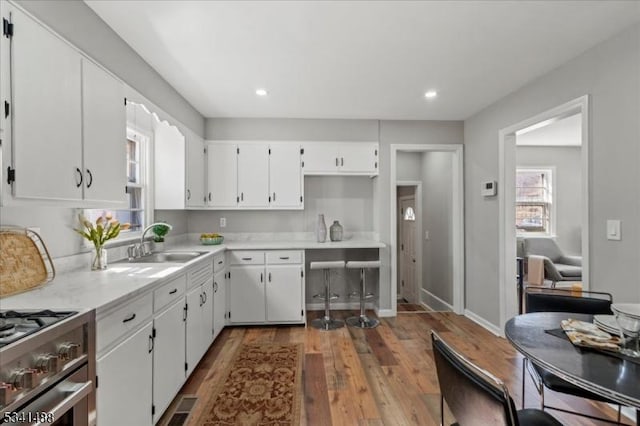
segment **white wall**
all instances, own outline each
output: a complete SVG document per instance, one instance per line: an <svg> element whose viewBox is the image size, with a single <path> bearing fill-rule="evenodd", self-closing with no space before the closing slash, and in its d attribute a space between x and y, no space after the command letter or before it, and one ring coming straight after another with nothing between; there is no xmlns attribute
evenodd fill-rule
<svg viewBox="0 0 640 426"><path fill-rule="evenodd" d="M396 159L397 166L396 167L396 176L397 180L418 181L422 180L422 157L421 153L403 152L397 152Z"/></svg>
<svg viewBox="0 0 640 426"><path fill-rule="evenodd" d="M554 201L556 212L555 234L556 240L565 253L572 255L581 255L582 209L582 197L581 187L582 177L581 148L577 146L568 147L552 146L516 146L516 161L517 167L553 167L555 171L552 177L554 189Z"/></svg>
<svg viewBox="0 0 640 426"><path fill-rule="evenodd" d="M636 225L640 214L640 169L637 165L640 160L640 102L640 25L635 25L520 89L465 121L464 126L465 151L466 288L466 307L493 324L499 324L498 263L498 197L483 198L478 188L478 182L496 179L498 175L498 134L499 130L586 94L590 95L590 224L591 287L595 290L611 291L616 301L640 302L640 286L637 281L640 274L640 228ZM606 232L606 219L620 219L622 223L622 241L607 241Z"/></svg>

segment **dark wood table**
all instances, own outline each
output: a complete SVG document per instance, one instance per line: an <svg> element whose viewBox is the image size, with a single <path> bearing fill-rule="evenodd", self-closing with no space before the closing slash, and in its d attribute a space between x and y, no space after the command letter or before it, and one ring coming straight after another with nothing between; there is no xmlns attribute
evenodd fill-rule
<svg viewBox="0 0 640 426"><path fill-rule="evenodd" d="M508 321L505 326L505 336L515 348L526 357L568 382L626 406L630 406L636 408L636 421L640 426L640 364L626 360L598 351L577 348L567 339L556 337L544 331L559 328L561 320L569 318L591 322L593 316L580 314L554 313L531 313L516 316Z"/></svg>

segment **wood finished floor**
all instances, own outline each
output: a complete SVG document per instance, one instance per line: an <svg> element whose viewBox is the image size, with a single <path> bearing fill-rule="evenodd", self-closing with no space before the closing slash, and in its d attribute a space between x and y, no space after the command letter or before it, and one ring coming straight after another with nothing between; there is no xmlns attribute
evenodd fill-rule
<svg viewBox="0 0 640 426"><path fill-rule="evenodd" d="M241 343L262 342L305 343L301 425L359 425L438 425L440 420L439 407L439 390L431 348L429 331L433 329L471 360L505 381L518 408L520 408L522 358L506 340L497 337L467 318L447 312L417 313L419 312L398 313L396 318L384 318L377 329L363 330L347 327L329 332L301 326L253 327L226 327L218 337L181 391L179 395L197 395L198 399L189 426L197 426L193 420L204 406L210 382L220 380L224 370ZM616 412L606 405L548 392L544 394L551 405L615 419ZM565 425L601 425L606 423L553 411L549 411ZM527 378L527 407L539 408L539 398L531 381ZM335 315L343 318L353 313L339 310ZM308 312L309 321L321 313ZM166 414L159 424L165 425L168 419ZM177 398L167 412L172 413ZM451 417L447 416L445 422L451 424Z"/></svg>

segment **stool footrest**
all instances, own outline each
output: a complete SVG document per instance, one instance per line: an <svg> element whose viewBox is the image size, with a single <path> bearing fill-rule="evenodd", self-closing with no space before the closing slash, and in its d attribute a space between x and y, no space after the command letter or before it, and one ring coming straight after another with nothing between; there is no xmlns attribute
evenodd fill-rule
<svg viewBox="0 0 640 426"><path fill-rule="evenodd" d="M316 299L324 300L326 299L324 295L320 294L313 295L313 298ZM339 295L334 293L330 296L329 300L335 300L339 299Z"/></svg>
<svg viewBox="0 0 640 426"><path fill-rule="evenodd" d="M372 293L367 293L364 297L365 300L368 300L373 298L376 296Z"/></svg>

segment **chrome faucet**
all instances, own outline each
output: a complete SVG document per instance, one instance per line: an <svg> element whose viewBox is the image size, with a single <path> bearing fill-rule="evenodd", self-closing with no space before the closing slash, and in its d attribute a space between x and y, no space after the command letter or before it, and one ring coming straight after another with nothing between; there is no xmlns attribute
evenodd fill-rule
<svg viewBox="0 0 640 426"><path fill-rule="evenodd" d="M169 230L172 230L172 225L162 222L156 222L145 227L143 231L139 242L128 247L128 258L137 258L145 256L152 253L148 250L144 240L147 232L153 228L153 227L161 225L162 226L168 227Z"/></svg>

